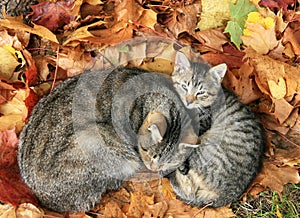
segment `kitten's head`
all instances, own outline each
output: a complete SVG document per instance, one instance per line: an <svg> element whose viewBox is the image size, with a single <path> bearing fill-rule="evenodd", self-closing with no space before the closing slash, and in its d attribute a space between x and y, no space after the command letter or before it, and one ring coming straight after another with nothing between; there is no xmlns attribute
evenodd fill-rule
<svg viewBox="0 0 300 218"><path fill-rule="evenodd" d="M225 63L215 66L211 68L209 65L201 63L190 62L184 54L180 52L177 52L175 62L174 70L172 74L172 78L174 86L187 108L204 108L210 106L216 100L218 92L221 88L221 83L227 69L227 67Z"/></svg>

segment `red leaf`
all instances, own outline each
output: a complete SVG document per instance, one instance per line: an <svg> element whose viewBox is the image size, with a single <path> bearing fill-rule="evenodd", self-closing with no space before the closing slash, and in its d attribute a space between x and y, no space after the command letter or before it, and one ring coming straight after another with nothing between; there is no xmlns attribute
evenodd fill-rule
<svg viewBox="0 0 300 218"><path fill-rule="evenodd" d="M38 101L39 100L39 96L31 89L29 89L29 94L25 100L25 106L26 106L28 111L27 115L27 119L30 116L31 112Z"/></svg>
<svg viewBox="0 0 300 218"><path fill-rule="evenodd" d="M17 146L18 140L14 129L10 130L0 132L0 201L6 203L10 203L15 206L21 203L26 202L37 204L37 201L33 194L30 190L23 182L19 173L16 156L17 152Z"/></svg>
<svg viewBox="0 0 300 218"><path fill-rule="evenodd" d="M24 57L25 57L28 64L29 65L28 68L25 73L28 86L31 86L37 83L38 79L37 73L37 69L34 60L32 58L31 54L26 50L24 50L23 53Z"/></svg>
<svg viewBox="0 0 300 218"><path fill-rule="evenodd" d="M287 10L288 5L292 5L292 4L296 3L296 0L262 0L259 2L259 6L262 6L267 7L271 9L276 9L274 8L278 9L283 8L284 11L288 11Z"/></svg>
<svg viewBox="0 0 300 218"><path fill-rule="evenodd" d="M47 28L52 31L55 31L60 28L66 24L69 24L73 19L74 21L74 16L70 15L69 12L70 9L74 3L75 2L67 1L67 3L59 2L42 2L36 5L32 5L29 7L31 7L33 11L30 15L32 15L32 21L37 24L41 25Z"/></svg>

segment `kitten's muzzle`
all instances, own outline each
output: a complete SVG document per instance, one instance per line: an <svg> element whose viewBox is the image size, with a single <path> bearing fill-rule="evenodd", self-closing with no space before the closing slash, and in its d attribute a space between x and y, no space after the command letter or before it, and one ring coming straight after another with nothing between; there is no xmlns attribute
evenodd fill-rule
<svg viewBox="0 0 300 218"><path fill-rule="evenodd" d="M194 102L196 99L194 95L187 95L186 98L186 102L187 106L193 103L194 103Z"/></svg>

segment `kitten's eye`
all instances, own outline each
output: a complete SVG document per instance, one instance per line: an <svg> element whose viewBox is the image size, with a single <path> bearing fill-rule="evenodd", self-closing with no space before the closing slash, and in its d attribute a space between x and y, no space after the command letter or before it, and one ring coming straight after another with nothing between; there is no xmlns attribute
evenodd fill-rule
<svg viewBox="0 0 300 218"><path fill-rule="evenodd" d="M197 92L196 95L198 97L206 92L202 90L201 90Z"/></svg>
<svg viewBox="0 0 300 218"><path fill-rule="evenodd" d="M141 147L142 151L147 152L148 150L142 146Z"/></svg>
<svg viewBox="0 0 300 218"><path fill-rule="evenodd" d="M160 155L156 154L154 154L152 158L155 159L160 158Z"/></svg>

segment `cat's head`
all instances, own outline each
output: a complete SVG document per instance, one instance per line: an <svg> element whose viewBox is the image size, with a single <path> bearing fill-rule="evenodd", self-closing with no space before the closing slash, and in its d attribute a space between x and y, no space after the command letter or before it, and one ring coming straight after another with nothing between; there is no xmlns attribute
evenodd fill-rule
<svg viewBox="0 0 300 218"><path fill-rule="evenodd" d="M204 108L210 106L216 100L218 92L221 88L221 83L226 72L227 68L225 63L212 67L206 64L193 62L190 62L186 56L182 52L177 52L175 62L174 70L172 74L172 79L174 86L176 90L180 96L181 100L183 101L187 108Z"/></svg>
<svg viewBox="0 0 300 218"><path fill-rule="evenodd" d="M167 130L167 126L166 119L160 114L153 113L149 113L145 121L142 125L139 131L138 142L138 148L141 158L143 162L147 168L153 171L161 172L161 174L166 174L175 170L179 166L187 159L194 148L198 147L198 136L194 133L193 128L191 128L184 130L180 143L172 141L170 134Z"/></svg>

